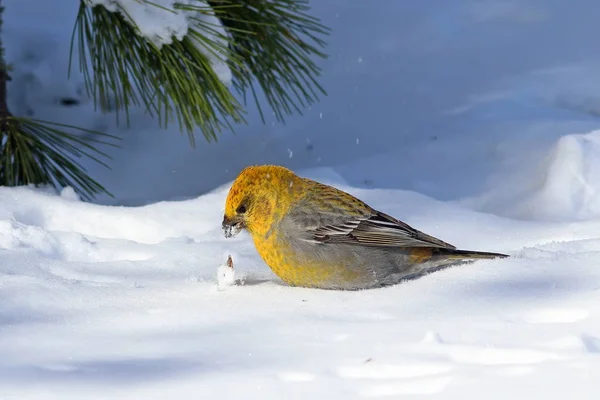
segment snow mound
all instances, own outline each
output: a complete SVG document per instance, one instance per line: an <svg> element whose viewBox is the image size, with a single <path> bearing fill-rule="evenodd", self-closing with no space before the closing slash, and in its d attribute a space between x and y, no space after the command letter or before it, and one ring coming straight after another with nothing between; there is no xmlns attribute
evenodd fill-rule
<svg viewBox="0 0 600 400"><path fill-rule="evenodd" d="M542 178L543 185L532 201L544 205L538 208L538 214L547 218L568 218L573 216L579 219L596 218L600 215L600 131L595 131L585 134L574 134L560 138L545 163L546 173Z"/></svg>
<svg viewBox="0 0 600 400"><path fill-rule="evenodd" d="M586 133L564 135L545 151L535 148L535 143L530 143L526 149L514 149L515 157L512 177L506 174L493 180L494 187L478 198L465 199L462 204L483 211L515 218L554 221L570 221L600 218L600 129Z"/></svg>

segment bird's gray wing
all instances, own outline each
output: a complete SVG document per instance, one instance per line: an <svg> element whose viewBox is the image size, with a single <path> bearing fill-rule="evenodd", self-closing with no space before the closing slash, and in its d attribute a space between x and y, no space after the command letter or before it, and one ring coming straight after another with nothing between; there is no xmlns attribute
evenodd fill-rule
<svg viewBox="0 0 600 400"><path fill-rule="evenodd" d="M289 226L293 224L298 234L302 236L303 240L315 243L342 243L352 245L383 247L432 247L450 249L455 249L455 246L417 230L405 223L381 212L371 209L371 212L351 217L340 216L339 214L314 210L310 212L304 207L302 212L291 212L285 224Z"/></svg>

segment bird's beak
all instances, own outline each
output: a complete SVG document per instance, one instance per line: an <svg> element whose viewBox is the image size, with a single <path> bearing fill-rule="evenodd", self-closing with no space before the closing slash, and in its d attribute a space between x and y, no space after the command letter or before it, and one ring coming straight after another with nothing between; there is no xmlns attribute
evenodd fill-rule
<svg viewBox="0 0 600 400"><path fill-rule="evenodd" d="M222 223L222 228L224 232L224 235L227 239L235 236L244 228L244 224L242 220L237 218L229 218L225 216Z"/></svg>

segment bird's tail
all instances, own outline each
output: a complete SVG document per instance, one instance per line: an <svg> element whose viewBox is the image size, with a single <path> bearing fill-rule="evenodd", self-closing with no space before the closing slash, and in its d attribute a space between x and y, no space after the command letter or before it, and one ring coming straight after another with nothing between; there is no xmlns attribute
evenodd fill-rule
<svg viewBox="0 0 600 400"><path fill-rule="evenodd" d="M488 252L474 251L453 249L455 250L450 250L446 257L450 259L463 260L467 261L468 260L485 259L506 258L510 256L505 254L500 253Z"/></svg>
<svg viewBox="0 0 600 400"><path fill-rule="evenodd" d="M425 274L434 272L459 265L470 264L478 260L487 259L508 258L508 255L499 253L463 250L448 248L434 248L436 249L426 248L428 249L418 251L414 249L411 255L412 266L398 275L402 280L415 279Z"/></svg>

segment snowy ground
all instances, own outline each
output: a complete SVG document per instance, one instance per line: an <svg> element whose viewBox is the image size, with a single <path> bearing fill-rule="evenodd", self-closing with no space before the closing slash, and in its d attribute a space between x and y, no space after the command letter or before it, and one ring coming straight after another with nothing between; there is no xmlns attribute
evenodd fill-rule
<svg viewBox="0 0 600 400"><path fill-rule="evenodd" d="M600 273L598 266L600 222L560 223L517 222L448 205L410 192L348 189L376 206L461 247L509 252L515 258L499 261L487 261L442 272L392 288L360 292L332 292L286 287L262 264L246 235L229 241L223 238L219 223L226 187L194 200L160 203L138 208L120 208L80 203L67 194L61 197L24 189L1 189L0 256L0 355L0 398L202 398L213 395L225 398L347 398L407 394L434 394L442 398L467 398L484 395L489 398L596 398L600 380ZM218 288L217 268L232 253L236 275L245 285Z"/></svg>
<svg viewBox="0 0 600 400"><path fill-rule="evenodd" d="M124 148L114 152L114 171L91 170L117 197L83 204L67 189L60 195L28 188L0 188L0 399L138 399L181 398L344 399L365 397L466 399L485 398L597 399L600 392L600 202L600 59L595 38L600 34L600 7L592 0L454 1L432 7L423 1L314 1L316 11L334 30L323 79L330 96L287 124L260 124L252 108L248 126L214 144L188 149L187 138L155 129L154 121L138 117L130 130L115 128L111 117L95 115L83 95L77 75L68 84L64 75L75 2L63 8L40 0L5 0L5 46L16 71L9 86L11 110L124 135ZM224 199L230 182L244 165L265 162L282 163L303 174L351 191L375 207L461 248L506 252L514 257L450 269L391 288L350 293L291 288L280 282L259 259L247 234L226 241L220 229ZM217 269L231 253L239 285L219 288ZM73 108L59 104L64 96L80 100Z"/></svg>

